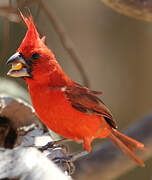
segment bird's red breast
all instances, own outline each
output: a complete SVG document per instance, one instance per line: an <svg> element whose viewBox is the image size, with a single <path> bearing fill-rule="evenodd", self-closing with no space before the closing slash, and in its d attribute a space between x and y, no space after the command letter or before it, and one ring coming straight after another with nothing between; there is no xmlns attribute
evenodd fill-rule
<svg viewBox="0 0 152 180"><path fill-rule="evenodd" d="M33 85L29 86L29 90L31 97L33 105L37 113L40 118L50 129L64 137L77 141L83 142L85 138L89 139L89 144L94 138L101 137L105 137L109 135L110 129L111 129L109 125L101 115L97 113L90 110L90 112L82 112L85 110L81 110L76 108L72 106L72 102L68 99L66 92L68 88L69 87L57 87L41 86L38 84L31 84ZM87 150L90 151L90 146L85 148L88 148Z"/></svg>

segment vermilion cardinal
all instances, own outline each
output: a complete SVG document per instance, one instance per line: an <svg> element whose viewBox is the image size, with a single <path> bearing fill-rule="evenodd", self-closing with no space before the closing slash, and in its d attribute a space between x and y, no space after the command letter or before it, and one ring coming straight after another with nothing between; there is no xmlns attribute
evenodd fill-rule
<svg viewBox="0 0 152 180"><path fill-rule="evenodd" d="M45 125L47 125L50 129L64 137L75 141L84 143L84 147L87 151L91 152L91 142L96 138L103 138L107 137L111 139L117 146L132 159L140 165L142 166L145 164L134 154L134 150L137 149L144 150L144 145L141 143L133 139L122 134L116 130L116 124L114 119L111 113L104 103L97 96L101 94L100 92L93 91L73 81L65 74L56 60L54 55L50 49L45 45L45 37L41 38L40 37L35 26L31 14L28 19L21 14L23 19L27 26L28 30L25 37L16 53L10 57L7 63L12 65L11 69L7 74L14 77L23 77L28 85L29 91L31 97L32 103L34 107L36 112Z"/></svg>

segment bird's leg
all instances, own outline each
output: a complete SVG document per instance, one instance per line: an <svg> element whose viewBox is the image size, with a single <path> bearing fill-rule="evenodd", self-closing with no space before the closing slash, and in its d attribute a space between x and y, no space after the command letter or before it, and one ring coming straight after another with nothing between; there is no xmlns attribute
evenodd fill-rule
<svg viewBox="0 0 152 180"><path fill-rule="evenodd" d="M60 144L61 143L69 141L69 140L64 138L64 139L59 140L50 142L38 149L42 152L46 150L51 150L51 153L49 157L52 161L60 167L63 171L68 173L68 175L69 175L73 174L75 170L75 166L74 166L73 162L82 157L88 154L89 152L85 150L81 151L82 152L77 152L73 154L69 155L68 153L68 149L66 145ZM63 155L62 153L61 156L58 154L58 150L60 150L57 148L60 148L65 151L64 152L62 151Z"/></svg>
<svg viewBox="0 0 152 180"><path fill-rule="evenodd" d="M74 166L73 162L82 157L88 154L89 152L85 150L83 150L83 151L75 153L69 156L65 157L57 157L53 159L52 159L54 163L58 164L62 164L63 167L64 163L67 169L65 170L67 171L69 175L73 174L75 170L75 166Z"/></svg>
<svg viewBox="0 0 152 180"><path fill-rule="evenodd" d="M69 141L70 140L64 138L59 140L49 142L45 145L39 148L39 150L43 152L44 151L50 148L52 149L57 148L61 148L65 150L67 153L68 151L68 150L67 146L66 146L62 144L59 143L61 143Z"/></svg>
<svg viewBox="0 0 152 180"><path fill-rule="evenodd" d="M75 172L75 167L73 163L73 160L77 159L76 157L78 157L78 153L76 156L70 155L69 157L68 150L67 146L66 146L62 144L59 143L70 141L67 139L60 139L62 140L53 141L48 143L44 146L38 149L42 152L46 150L49 152L51 152L46 156L50 159L59 167L64 171L62 172L66 172L69 175L73 174L74 170Z"/></svg>

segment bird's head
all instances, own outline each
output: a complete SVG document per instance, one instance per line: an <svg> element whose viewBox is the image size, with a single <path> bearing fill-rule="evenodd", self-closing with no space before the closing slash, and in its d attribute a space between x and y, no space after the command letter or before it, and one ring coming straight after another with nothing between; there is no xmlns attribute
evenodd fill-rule
<svg viewBox="0 0 152 180"><path fill-rule="evenodd" d="M54 55L51 50L46 47L44 40L45 42L45 37L40 38L40 36L35 26L31 15L30 14L29 18L24 17L22 13L20 13L22 18L26 24L28 29L24 39L21 44L16 53L13 55L8 59L7 64L11 64L12 66L8 73L9 76L18 77L23 77L28 80L32 79L37 80L43 78L48 75L53 67L53 64L56 64L57 62L55 59Z"/></svg>

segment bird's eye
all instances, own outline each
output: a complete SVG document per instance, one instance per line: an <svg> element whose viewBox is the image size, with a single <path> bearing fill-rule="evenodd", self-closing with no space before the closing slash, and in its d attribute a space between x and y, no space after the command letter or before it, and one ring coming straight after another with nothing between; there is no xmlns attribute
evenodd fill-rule
<svg viewBox="0 0 152 180"><path fill-rule="evenodd" d="M32 59L34 59L34 60L39 58L40 56L40 54L38 53L33 53L32 55Z"/></svg>

